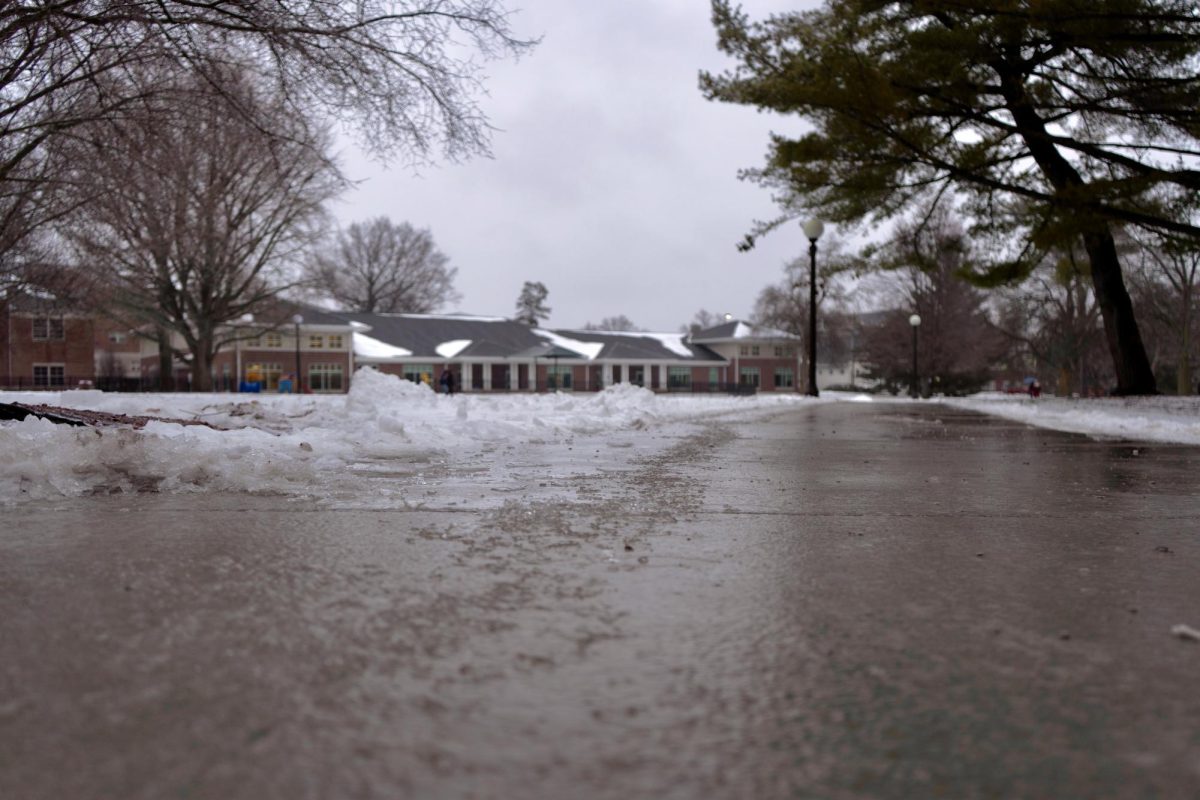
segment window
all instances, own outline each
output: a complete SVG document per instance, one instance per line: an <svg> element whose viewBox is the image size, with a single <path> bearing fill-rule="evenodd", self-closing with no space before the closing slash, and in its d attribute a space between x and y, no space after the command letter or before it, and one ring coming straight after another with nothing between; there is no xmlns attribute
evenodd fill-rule
<svg viewBox="0 0 1200 800"><path fill-rule="evenodd" d="M688 367L679 367L673 366L668 368L668 389L683 389L690 388L691 384L691 369Z"/></svg>
<svg viewBox="0 0 1200 800"><path fill-rule="evenodd" d="M746 345L741 345L739 348L739 356L749 356L749 347Z"/></svg>
<svg viewBox="0 0 1200 800"><path fill-rule="evenodd" d="M569 366L549 366L547 369L547 388L552 390L555 389L563 389L570 390L572 387L573 371L573 367Z"/></svg>
<svg viewBox="0 0 1200 800"><path fill-rule="evenodd" d="M32 338L36 341L63 341L66 337L63 317L37 317L32 320Z"/></svg>
<svg viewBox="0 0 1200 800"><path fill-rule="evenodd" d="M125 342L126 338L126 334L121 332L114 332L109 333L107 337L109 342L115 344L121 344Z"/></svg>
<svg viewBox="0 0 1200 800"><path fill-rule="evenodd" d="M740 367L739 383L744 386L752 386L756 387L760 386L760 371L758 367L744 367Z"/></svg>
<svg viewBox="0 0 1200 800"><path fill-rule="evenodd" d="M432 386L433 368L432 364L406 364L403 368L403 374L404 378L415 383L424 383Z"/></svg>
<svg viewBox="0 0 1200 800"><path fill-rule="evenodd" d="M339 364L319 363L310 365L308 379L308 388L314 392L341 392L343 385L343 366Z"/></svg>
<svg viewBox="0 0 1200 800"><path fill-rule="evenodd" d="M338 334L328 335L328 345L329 349L343 349L344 345L344 340L342 335Z"/></svg>
<svg viewBox="0 0 1200 800"><path fill-rule="evenodd" d="M33 371L34 385L40 387L62 387L65 383L65 369L63 364L33 364Z"/></svg>
<svg viewBox="0 0 1200 800"><path fill-rule="evenodd" d="M781 346L774 346L774 357L783 357L784 353L784 348Z"/></svg>
<svg viewBox="0 0 1200 800"><path fill-rule="evenodd" d="M760 347L757 345L753 345L750 349L752 356L756 356L760 355Z"/></svg>
<svg viewBox="0 0 1200 800"><path fill-rule="evenodd" d="M282 335L276 332L271 332L263 334L262 338L262 346L269 348L279 348L283 346Z"/></svg>
<svg viewBox="0 0 1200 800"><path fill-rule="evenodd" d="M246 366L245 381L253 383L259 383L262 390L277 391L283 367L278 363L252 363Z"/></svg>
<svg viewBox="0 0 1200 800"><path fill-rule="evenodd" d="M794 387L794 371L790 368L777 368L774 373L774 386L777 388L790 388Z"/></svg>
<svg viewBox="0 0 1200 800"><path fill-rule="evenodd" d="M308 338L308 345L310 349L323 349L323 336L319 335L310 335Z"/></svg>
<svg viewBox="0 0 1200 800"><path fill-rule="evenodd" d="M720 383L720 370L716 367L709 367L709 382L710 386L714 386Z"/></svg>

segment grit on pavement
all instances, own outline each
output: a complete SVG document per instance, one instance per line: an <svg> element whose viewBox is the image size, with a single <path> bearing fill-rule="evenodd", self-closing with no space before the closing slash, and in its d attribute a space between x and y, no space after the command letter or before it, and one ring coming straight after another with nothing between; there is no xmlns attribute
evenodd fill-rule
<svg viewBox="0 0 1200 800"><path fill-rule="evenodd" d="M1200 644L1171 634L1174 625L1200 627L1199 448L1091 439L1039 430L933 404L840 404L801 406L752 420L705 422L517 448L500 444L476 463L405 465L363 479L411 485L402 509L236 494L102 496L5 509L0 527L0 797L22 800L97 798L1191 798L1200 796Z"/></svg>

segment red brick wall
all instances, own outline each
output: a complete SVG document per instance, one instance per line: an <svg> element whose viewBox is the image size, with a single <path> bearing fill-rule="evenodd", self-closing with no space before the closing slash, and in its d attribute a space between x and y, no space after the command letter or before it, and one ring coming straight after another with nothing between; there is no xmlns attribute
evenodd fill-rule
<svg viewBox="0 0 1200 800"><path fill-rule="evenodd" d="M61 364L64 368L65 386L69 388L76 386L79 380L94 380L94 325L90 318L64 316L64 340L33 341L33 315L14 313L3 318L3 331L6 374L0 376L9 385L32 385L34 364Z"/></svg>
<svg viewBox="0 0 1200 800"><path fill-rule="evenodd" d="M729 372L730 382L740 382L740 375L742 367L758 367L760 374L759 390L767 392L776 391L774 383L775 368L791 368L793 375L793 388L782 388L778 391L796 391L802 376L799 375L797 362L795 358L738 357L736 364L736 371L731 363Z"/></svg>

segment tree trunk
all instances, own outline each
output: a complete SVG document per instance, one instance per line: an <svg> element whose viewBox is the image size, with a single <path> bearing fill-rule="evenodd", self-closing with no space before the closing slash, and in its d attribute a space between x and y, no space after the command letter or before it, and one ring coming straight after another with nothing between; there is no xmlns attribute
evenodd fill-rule
<svg viewBox="0 0 1200 800"><path fill-rule="evenodd" d="M1077 170L1057 149L1042 120L1029 101L1024 84L1024 64L1015 65L1002 62L993 65L999 75L1007 106L1033 159L1064 203L1062 209L1084 222L1082 238L1091 263L1092 281L1117 379L1116 395L1157 395L1156 383L1134 315L1132 304L1123 280L1120 262L1108 220L1079 200L1087 195L1088 186Z"/></svg>
<svg viewBox="0 0 1200 800"><path fill-rule="evenodd" d="M170 342L170 332L164 328L158 328L156 334L158 349L159 371L159 390L165 392L173 391L174 387L173 362L173 352Z"/></svg>
<svg viewBox="0 0 1200 800"><path fill-rule="evenodd" d="M1123 279L1119 258L1111 232L1106 224L1098 222L1082 236L1090 259L1093 286L1104 324L1105 333L1117 380L1114 393L1120 396L1157 394L1156 382L1134 314L1133 306Z"/></svg>
<svg viewBox="0 0 1200 800"><path fill-rule="evenodd" d="M211 349L211 338L207 341L201 340L193 351L191 367L191 391L208 392L212 391L212 382L211 367L212 357L210 353Z"/></svg>
<svg viewBox="0 0 1200 800"><path fill-rule="evenodd" d="M1069 397L1072 393L1072 379L1071 370L1066 366L1061 366L1058 371L1056 390L1056 394L1061 397Z"/></svg>
<svg viewBox="0 0 1200 800"><path fill-rule="evenodd" d="M1193 391L1190 364L1191 335L1190 328L1191 323L1189 314L1185 313L1183 317L1180 347L1177 366L1177 385L1176 394L1182 396L1191 395Z"/></svg>

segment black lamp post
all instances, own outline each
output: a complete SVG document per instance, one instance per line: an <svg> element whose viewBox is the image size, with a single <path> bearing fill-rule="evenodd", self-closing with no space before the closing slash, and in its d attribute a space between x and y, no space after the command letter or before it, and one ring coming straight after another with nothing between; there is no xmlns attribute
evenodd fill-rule
<svg viewBox="0 0 1200 800"><path fill-rule="evenodd" d="M803 223L802 227L804 234L810 241L810 294L808 350L808 378L807 395L815 397L819 396L819 390L817 384L817 320L816 316L817 306L817 289L816 270L817 242L823 232L823 223L815 218Z"/></svg>
<svg viewBox="0 0 1200 800"><path fill-rule="evenodd" d="M296 313L293 317L293 321L295 328L295 382L294 391L298 394L303 393L303 385L301 377L300 334L300 326L304 320L303 316Z"/></svg>
<svg viewBox="0 0 1200 800"><path fill-rule="evenodd" d="M912 341L912 372L910 396L916 399L919 395L918 378L918 329L921 323L921 317L915 313L909 317L909 322L913 332Z"/></svg>

